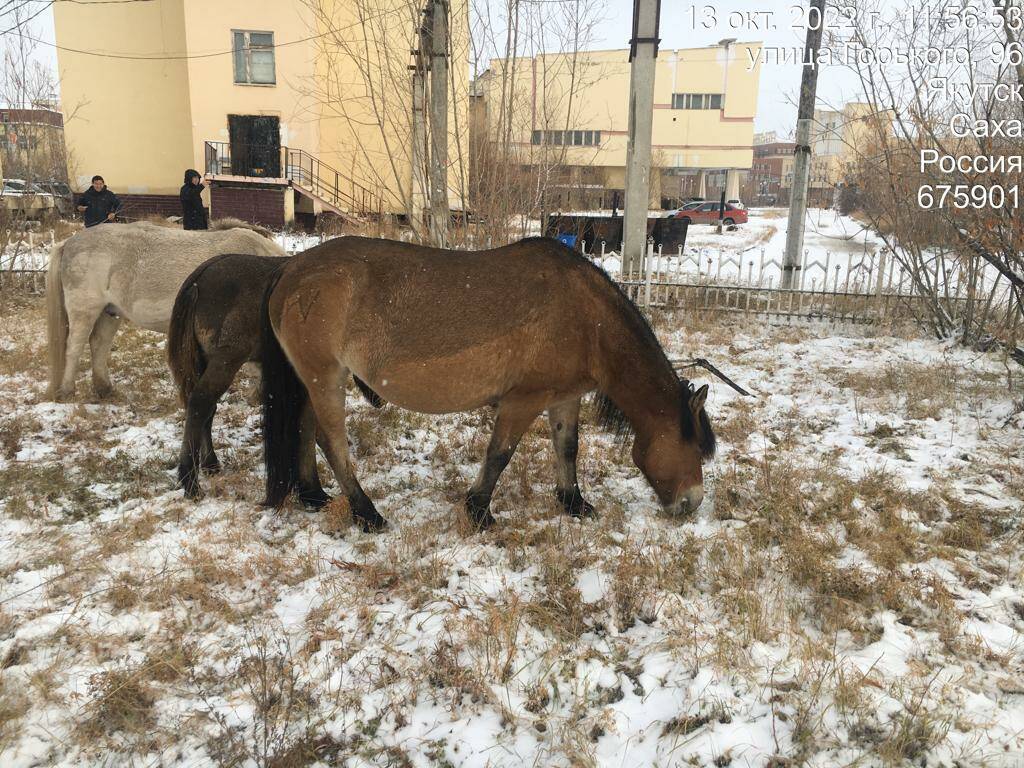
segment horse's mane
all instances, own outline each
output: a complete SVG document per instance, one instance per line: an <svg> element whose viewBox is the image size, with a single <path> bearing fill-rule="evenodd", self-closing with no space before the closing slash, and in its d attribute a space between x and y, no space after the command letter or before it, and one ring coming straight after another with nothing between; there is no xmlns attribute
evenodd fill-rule
<svg viewBox="0 0 1024 768"><path fill-rule="evenodd" d="M267 239L274 239L273 233L268 229L259 225L253 224L234 217L224 217L210 222L209 226L209 230L214 231L220 231L238 228L247 229L257 233Z"/></svg>
<svg viewBox="0 0 1024 768"><path fill-rule="evenodd" d="M558 241L547 237L534 236L522 239L519 243L540 242L553 246L562 256L569 258L598 278L611 289L616 304L631 327L645 346L672 374L679 386L680 398L680 430L684 439L697 439L697 424L689 405L689 398L694 392L693 384L684 377L680 377L673 367L648 320L620 286L608 273L581 254ZM598 393L595 398L597 423L621 439L625 439L632 435L632 426L625 414L606 393ZM716 439L704 408L699 413L700 426L699 447L705 457L714 456Z"/></svg>

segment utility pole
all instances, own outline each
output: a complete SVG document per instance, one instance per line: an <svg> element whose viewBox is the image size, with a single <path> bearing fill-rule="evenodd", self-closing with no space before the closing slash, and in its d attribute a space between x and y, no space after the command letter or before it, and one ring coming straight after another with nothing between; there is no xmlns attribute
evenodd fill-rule
<svg viewBox="0 0 1024 768"><path fill-rule="evenodd" d="M654 89L659 38L660 0L634 0L632 38L630 42L630 57L631 69L623 231L624 237L622 270L627 274L636 269L642 262L646 249L651 163Z"/></svg>
<svg viewBox="0 0 1024 768"><path fill-rule="evenodd" d="M430 179L430 201L431 205L430 224L431 239L436 247L446 247L450 210L448 200L448 58L448 0L432 0L429 22L430 36L430 87L429 108L431 145Z"/></svg>
<svg viewBox="0 0 1024 768"><path fill-rule="evenodd" d="M426 113L427 77L430 40L428 26L432 22L424 9L417 37L417 48L411 52L416 62L408 67L412 70L412 136L411 159L412 171L410 208L409 215L414 231L421 234L428 197L427 174L428 153L427 144Z"/></svg>
<svg viewBox="0 0 1024 768"><path fill-rule="evenodd" d="M818 10L817 24L812 23L813 14L808 14L809 25L806 36L800 97L798 111L794 165L794 176L790 203L786 247L783 264L782 289L793 289L798 283L796 272L800 269L806 213L811 154L811 127L814 115L817 81L819 69L817 54L820 47L824 24L826 0L811 0L811 10Z"/></svg>

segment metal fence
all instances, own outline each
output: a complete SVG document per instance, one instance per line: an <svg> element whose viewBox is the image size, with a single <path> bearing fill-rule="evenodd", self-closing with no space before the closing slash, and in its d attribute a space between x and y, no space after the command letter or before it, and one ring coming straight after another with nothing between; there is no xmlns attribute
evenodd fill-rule
<svg viewBox="0 0 1024 768"><path fill-rule="evenodd" d="M798 319L839 323L874 323L911 319L924 313L935 299L915 289L915 278L883 249L858 254L835 254L828 251L816 259L808 249L796 271L797 277L795 289L781 289L782 261L769 256L762 246L739 251L710 248L680 248L668 253L649 242L646 255L632 270L621 272L620 250L608 250L607 243L600 243L594 251L585 255L608 272L637 304L647 310L680 308L739 313L769 318ZM962 269L944 272L936 261L927 279L932 285L941 286L944 306L956 314L966 307L971 293L997 288L998 277L969 275ZM1008 286L1005 297L996 296L996 302L1009 299Z"/></svg>
<svg viewBox="0 0 1024 768"><path fill-rule="evenodd" d="M9 240L0 251L0 289L11 288L32 294L42 294L45 289L45 277L50 251L55 241L55 234L53 230L42 232L29 231Z"/></svg>
<svg viewBox="0 0 1024 768"><path fill-rule="evenodd" d="M826 250L822 258L814 258L808 250L797 270L797 288L781 289L782 261L769 255L763 246L734 251L721 248L697 247L666 252L649 242L645 258L631 271L621 272L621 248L611 251L603 241L591 252L583 254L607 271L636 303L648 311L678 308L731 313L788 321L802 320L860 324L907 320L926 314L933 298L916 290L912 276L883 250L851 254L834 254ZM54 232L24 234L23 240L9 242L0 265L0 287L12 287L37 295L45 290L45 274ZM962 269L942 274L937 263L929 277L931 284L944 286L943 305L956 316L967 306L969 294L991 289L977 274L967 277ZM283 235L277 241L291 254L323 241L323 236ZM1013 304L1007 301L1007 311L1016 311Z"/></svg>

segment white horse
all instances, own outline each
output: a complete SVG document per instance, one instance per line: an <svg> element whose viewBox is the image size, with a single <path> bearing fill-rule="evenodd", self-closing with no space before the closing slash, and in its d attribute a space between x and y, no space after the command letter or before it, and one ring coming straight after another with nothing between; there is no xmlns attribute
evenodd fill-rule
<svg viewBox="0 0 1024 768"><path fill-rule="evenodd" d="M50 367L49 396L60 401L74 395L78 364L87 340L91 349L93 386L96 396L105 397L112 393L108 362L113 339L122 318L149 330L167 333L173 304L182 282L197 266L213 256L223 254L282 256L287 254L268 238L269 233L236 220L222 220L207 231L183 231L145 222L120 225L106 224L79 231L52 249L47 277L48 342Z"/></svg>

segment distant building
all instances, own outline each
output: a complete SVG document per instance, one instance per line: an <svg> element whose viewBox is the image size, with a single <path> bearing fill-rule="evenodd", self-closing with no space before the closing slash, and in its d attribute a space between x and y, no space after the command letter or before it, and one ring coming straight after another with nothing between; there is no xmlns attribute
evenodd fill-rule
<svg viewBox="0 0 1024 768"><path fill-rule="evenodd" d="M769 143L755 144L754 151L753 167L751 172L753 197L751 202L756 205L788 205L789 191L792 181L795 142L773 142Z"/></svg>
<svg viewBox="0 0 1024 768"><path fill-rule="evenodd" d="M870 105L860 102L849 102L839 110L815 109L811 143L812 149L809 183L808 199L810 204L827 207L833 204L836 191L843 180L850 165L856 160L858 148L862 148L870 128L865 119L873 114Z"/></svg>
<svg viewBox="0 0 1024 768"><path fill-rule="evenodd" d="M628 49L547 54L513 60L494 60L476 83L478 105L474 125L484 132L473 141L496 141L496 126L504 119L503 129L510 132L524 170L556 180L553 199L545 202L552 208L611 208L615 199L621 207L626 169L630 72ZM656 65L651 192L651 206L670 206L690 196L717 197L724 188L729 198L739 197L740 172L751 168L760 68L747 69L749 60L756 60L760 44L725 41L717 46L659 51Z"/></svg>
<svg viewBox="0 0 1024 768"><path fill-rule="evenodd" d="M27 109L0 109L0 169L4 178L22 179L31 182L66 182L68 173L64 133L63 116L59 109L38 107Z"/></svg>
<svg viewBox="0 0 1024 768"><path fill-rule="evenodd" d="M777 132L773 131L764 132L756 133L755 132L753 142L754 146L778 143L778 139Z"/></svg>
<svg viewBox="0 0 1024 768"><path fill-rule="evenodd" d="M297 219L307 221L320 213L407 213L423 174L413 173L411 51L417 48L421 14L411 5L366 17L352 0L254 2L250 0L152 0L148 2L59 2L53 6L63 106L77 114L67 125L67 141L79 167L72 184L82 189L97 172L123 200L130 215L147 213L180 214L178 192L186 168L198 169L211 185L206 195L213 217L231 215L277 227ZM454 51L450 79L455 96L449 119L449 157L459 159L466 134L468 17L466 0L453 0L449 16ZM449 175L450 203L461 209L459 169L453 158Z"/></svg>

